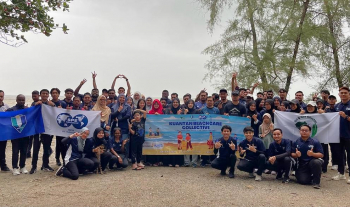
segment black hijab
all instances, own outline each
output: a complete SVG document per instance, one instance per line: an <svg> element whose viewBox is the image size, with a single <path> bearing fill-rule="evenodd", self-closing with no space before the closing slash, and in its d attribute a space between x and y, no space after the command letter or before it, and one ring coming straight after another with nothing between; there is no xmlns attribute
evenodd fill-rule
<svg viewBox="0 0 350 207"><path fill-rule="evenodd" d="M260 107L260 104L263 99L262 98L258 98L255 100L256 104L256 110L259 112L263 110L263 107Z"/></svg>
<svg viewBox="0 0 350 207"><path fill-rule="evenodd" d="M250 106L253 105L257 105L255 101L251 101L247 103L247 116L253 117L252 116L258 113L256 109L253 111L250 110Z"/></svg>
<svg viewBox="0 0 350 207"><path fill-rule="evenodd" d="M180 108L180 100L178 98L174 98L172 103L171 106L170 110L172 113L173 114L177 114L177 113ZM174 101L178 101L178 107L176 108L173 107L173 103Z"/></svg>
<svg viewBox="0 0 350 207"><path fill-rule="evenodd" d="M298 100L294 99L291 101L291 104L296 104L297 107L294 111L291 107L290 112L299 113L300 113L301 109L300 105Z"/></svg>
<svg viewBox="0 0 350 207"><path fill-rule="evenodd" d="M103 144L106 148L106 144L107 144L105 139L104 138L104 137L100 139L100 138L97 137L98 133L102 131L104 131L104 129L100 127L99 127L95 129L93 136L94 146L97 147Z"/></svg>
<svg viewBox="0 0 350 207"><path fill-rule="evenodd" d="M196 113L195 104L194 100L191 99L189 100L185 103L185 108L188 109L188 113L186 114L195 114ZM193 105L193 107L191 108L189 108L188 105L191 101Z"/></svg>

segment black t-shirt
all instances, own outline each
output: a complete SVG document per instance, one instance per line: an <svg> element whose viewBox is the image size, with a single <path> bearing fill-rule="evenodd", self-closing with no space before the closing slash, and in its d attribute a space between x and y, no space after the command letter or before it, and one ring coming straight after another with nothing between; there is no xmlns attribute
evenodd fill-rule
<svg viewBox="0 0 350 207"><path fill-rule="evenodd" d="M132 123L132 130L136 133L131 136L133 142L134 141L143 141L145 136L145 124L146 118L142 117L140 121L138 122L134 121L136 122Z"/></svg>
<svg viewBox="0 0 350 207"><path fill-rule="evenodd" d="M226 103L222 103L222 107L223 108L219 109L221 115L224 115L225 111L223 110L225 110L225 106L229 103L231 103L233 102L229 100L228 99ZM214 103L214 106L218 108L218 104L219 105L221 101L218 101Z"/></svg>
<svg viewBox="0 0 350 207"><path fill-rule="evenodd" d="M227 113L231 116L236 116L245 117L247 113L246 108L243 104L239 103L237 104L239 105L236 105L231 102L232 103L227 103L224 108L224 113Z"/></svg>

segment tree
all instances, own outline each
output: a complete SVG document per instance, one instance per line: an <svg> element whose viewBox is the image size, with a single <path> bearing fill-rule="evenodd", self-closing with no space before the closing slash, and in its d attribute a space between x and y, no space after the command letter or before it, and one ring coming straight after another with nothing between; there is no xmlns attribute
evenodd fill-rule
<svg viewBox="0 0 350 207"><path fill-rule="evenodd" d="M52 11L62 10L63 11L69 11L69 3L73 0L0 0L0 42L12 46L17 47L27 42L26 37L22 34L30 31L37 34L40 33L46 36L50 36L54 28L61 28L65 34L68 30L66 25L59 26L54 20L48 13Z"/></svg>

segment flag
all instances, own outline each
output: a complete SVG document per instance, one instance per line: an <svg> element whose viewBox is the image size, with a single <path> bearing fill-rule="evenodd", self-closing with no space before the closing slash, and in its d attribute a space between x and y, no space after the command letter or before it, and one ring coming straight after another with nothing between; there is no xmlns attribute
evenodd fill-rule
<svg viewBox="0 0 350 207"><path fill-rule="evenodd" d="M41 112L41 105L33 107L16 111L6 112L0 112L0 141L10 140L18 138L21 138L44 132L44 127L43 120Z"/></svg>
<svg viewBox="0 0 350 207"><path fill-rule="evenodd" d="M306 124L310 126L312 130L310 137L317 139L321 143L327 144L330 143L339 143L340 117L338 113L326 113L320 114L316 113L310 114L303 114L287 112L275 111L274 116L274 122L275 120L274 127L277 128L281 128L283 132L283 137L294 141L301 136L299 130L301 125Z"/></svg>
<svg viewBox="0 0 350 207"><path fill-rule="evenodd" d="M87 127L90 131L94 131L98 127L100 127L100 111L93 111L75 110L71 110L53 107L46 105L42 105L42 111L45 130L45 134L47 134L67 137L68 136L76 132L80 132L83 127Z"/></svg>

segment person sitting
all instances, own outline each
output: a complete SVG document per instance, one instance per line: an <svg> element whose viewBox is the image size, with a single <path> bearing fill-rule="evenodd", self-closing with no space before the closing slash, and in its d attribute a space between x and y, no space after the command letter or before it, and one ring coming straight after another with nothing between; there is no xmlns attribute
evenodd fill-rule
<svg viewBox="0 0 350 207"><path fill-rule="evenodd" d="M243 131L245 138L239 145L239 149L240 155L242 158L245 154L245 158L241 159L237 167L240 170L249 173L249 177L253 178L254 176L253 172L255 168L258 168L257 175L256 173L255 180L257 181L261 181L261 176L265 166L266 158L264 154L265 150L265 148L263 142L258 138L253 136L254 134L254 129L251 127L245 127Z"/></svg>
<svg viewBox="0 0 350 207"><path fill-rule="evenodd" d="M313 184L313 188L320 189L320 180L322 172L322 167L323 161L321 158L324 156L323 149L319 141L310 137L311 131L311 127L307 125L302 125L300 128L300 133L301 137L296 140L293 144L292 149L292 154L291 154L293 158L298 159L298 166L296 171L296 175L297 181L301 184Z"/></svg>
<svg viewBox="0 0 350 207"><path fill-rule="evenodd" d="M109 163L109 168L110 170L113 169L114 164L116 164L118 169L126 168L128 166L128 162L127 158L125 154L125 149L126 143L130 140L128 139L122 140L121 138L122 133L120 128L115 128L114 131L114 140L112 137L109 141L110 152L112 153L112 157Z"/></svg>
<svg viewBox="0 0 350 207"><path fill-rule="evenodd" d="M289 178L290 170L292 166L293 163L295 162L293 158L290 157L291 153L291 141L287 139L283 138L283 136L282 129L278 128L274 128L276 129L273 129L273 136L274 142L272 142L269 146L268 150L268 154L269 158L268 159L266 168L269 170L276 171L277 173L276 179L282 179L283 171L284 173L284 177L282 181L282 183L289 183L290 179Z"/></svg>
<svg viewBox="0 0 350 207"><path fill-rule="evenodd" d="M222 137L215 143L215 147L219 152L219 154L217 158L215 158L211 164L212 168L216 169L221 170L221 175L226 175L226 170L228 165L230 167L229 172L229 178L234 178L234 172L236 161L236 157L235 153L236 151L237 141L230 136L232 131L231 127L227 125L224 125L221 129Z"/></svg>

